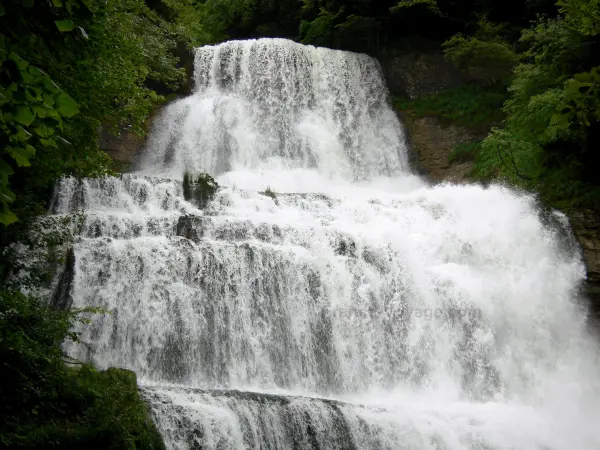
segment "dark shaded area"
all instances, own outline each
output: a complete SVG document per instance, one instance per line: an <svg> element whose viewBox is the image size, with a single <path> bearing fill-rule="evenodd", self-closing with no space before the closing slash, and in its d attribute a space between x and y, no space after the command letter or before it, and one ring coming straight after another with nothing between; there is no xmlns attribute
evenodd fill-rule
<svg viewBox="0 0 600 450"><path fill-rule="evenodd" d="M0 296L0 356L3 388L0 392L0 448L27 449L86 448L91 450L130 449L164 450L162 439L150 418L146 407L138 393L136 376L133 372L117 369L99 372L87 365L73 365L60 348L64 339L78 341L78 335L71 331L74 324L84 318L85 314L52 307L43 302L19 294L1 291Z"/></svg>
<svg viewBox="0 0 600 450"><path fill-rule="evenodd" d="M211 201L218 190L219 186L211 176L205 173L197 175L194 175L185 171L183 181L183 193L186 200L195 204L198 208L202 209L206 208L209 202Z"/></svg>

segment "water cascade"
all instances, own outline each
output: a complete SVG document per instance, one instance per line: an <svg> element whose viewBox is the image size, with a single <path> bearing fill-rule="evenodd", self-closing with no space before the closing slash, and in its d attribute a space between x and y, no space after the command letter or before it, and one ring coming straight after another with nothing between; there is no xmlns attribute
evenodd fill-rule
<svg viewBox="0 0 600 450"><path fill-rule="evenodd" d="M204 47L196 51L195 93L168 106L158 119L135 172L112 178L59 181L52 210L56 217L79 217L68 301L77 307L94 306L111 311L84 328L83 340L89 345L68 347L69 352L102 368L115 366L136 370L143 394L169 449L467 449L588 450L600 448L597 418L600 411L600 366L577 291L586 272L562 214L540 211L532 197L498 186L429 185L410 173L402 126L391 109L377 62L364 55L308 47L275 38ZM182 178L184 171L214 174L221 187L203 210L183 198Z"/></svg>

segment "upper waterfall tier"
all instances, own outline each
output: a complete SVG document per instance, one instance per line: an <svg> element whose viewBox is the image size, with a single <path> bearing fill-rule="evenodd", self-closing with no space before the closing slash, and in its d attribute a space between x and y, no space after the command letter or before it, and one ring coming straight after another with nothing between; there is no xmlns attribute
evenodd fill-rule
<svg viewBox="0 0 600 450"><path fill-rule="evenodd" d="M311 168L328 177L356 180L370 179L376 176L393 176L407 172L408 168L402 126L388 104L388 93L377 61L365 55L300 45L283 39L264 39L253 41L233 41L217 46L202 47L196 50L195 69L196 90L194 94L169 106L157 120L140 168L150 171L161 171L179 176L185 168L217 175L229 170L267 168Z"/></svg>

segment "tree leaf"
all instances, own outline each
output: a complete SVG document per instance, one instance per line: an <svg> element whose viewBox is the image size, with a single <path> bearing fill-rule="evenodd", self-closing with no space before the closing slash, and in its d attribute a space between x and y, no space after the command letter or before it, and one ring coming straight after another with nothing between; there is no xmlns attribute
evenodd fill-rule
<svg viewBox="0 0 600 450"><path fill-rule="evenodd" d="M27 8L33 7L34 3L34 0L22 0L22 5L25 7L29 7Z"/></svg>
<svg viewBox="0 0 600 450"><path fill-rule="evenodd" d="M0 223L1 223L6 226L19 221L18 217L5 205L3 209L1 210L0 211Z"/></svg>
<svg viewBox="0 0 600 450"><path fill-rule="evenodd" d="M32 113L31 109L27 106L21 106L17 108L16 112L13 116L14 120L23 125L28 126L32 124L35 119L35 115Z"/></svg>
<svg viewBox="0 0 600 450"><path fill-rule="evenodd" d="M69 32L73 30L75 26L75 25L72 20L67 19L63 19L63 20L54 21L59 31L64 32Z"/></svg>
<svg viewBox="0 0 600 450"><path fill-rule="evenodd" d="M41 144L47 147L52 147L57 148L58 146L55 140L53 139L47 139L41 138L40 141Z"/></svg>
<svg viewBox="0 0 600 450"><path fill-rule="evenodd" d="M52 0L53 5L58 8L63 6L62 0Z"/></svg>
<svg viewBox="0 0 600 450"><path fill-rule="evenodd" d="M7 150L11 156L17 163L19 167L27 167L31 165L29 159L30 158L35 155L35 148L30 145L27 145L23 147L8 147Z"/></svg>
<svg viewBox="0 0 600 450"><path fill-rule="evenodd" d="M67 93L61 92L56 98L56 110L64 117L69 118L77 114L79 110L77 103Z"/></svg>
<svg viewBox="0 0 600 450"><path fill-rule="evenodd" d="M14 172L11 166L2 159L0 157L0 182L4 180L8 179L8 176L13 174ZM4 186L0 183L0 190Z"/></svg>
<svg viewBox="0 0 600 450"><path fill-rule="evenodd" d="M54 130L52 127L48 127L45 123L40 123L40 124L35 127L34 127L33 131L39 136L44 138L52 136L54 134Z"/></svg>
<svg viewBox="0 0 600 450"><path fill-rule="evenodd" d="M17 132L17 133L11 135L10 138L11 142L26 142L32 135L30 132L23 128L24 127L19 126Z"/></svg>
<svg viewBox="0 0 600 450"><path fill-rule="evenodd" d="M46 107L38 105L33 105L32 108L33 112L39 117L42 118L46 118L48 115L48 110Z"/></svg>

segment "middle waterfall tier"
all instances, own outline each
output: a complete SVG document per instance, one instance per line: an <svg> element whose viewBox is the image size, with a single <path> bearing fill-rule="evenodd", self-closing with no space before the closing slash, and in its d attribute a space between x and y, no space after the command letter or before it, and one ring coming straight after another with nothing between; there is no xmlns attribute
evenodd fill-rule
<svg viewBox="0 0 600 450"><path fill-rule="evenodd" d="M504 189L497 187L485 191L456 186L363 198L309 194L281 194L275 199L259 193L223 188L204 212L183 200L181 182L126 175L96 180L63 179L53 208L60 218L71 215L79 221L71 292L75 307L96 306L111 312L85 327L82 338L90 347L72 346L69 353L103 367L115 366L135 369L143 383L172 383L201 388L277 390L325 395L339 395L395 388L427 389L449 384L465 398L484 399L500 394L526 394L535 375L525 369L530 361L553 370L557 354L566 356L576 343L555 321L579 315L575 304L562 301L570 292L582 268L575 250L561 244L559 228L550 233L541 218L529 213L531 200L525 197L500 211L492 201L507 201ZM563 313L545 317L513 334L520 316L502 312L519 310L524 296L532 308L559 308ZM474 213L480 214L478 232L461 224ZM543 329L557 329L555 341L534 338ZM517 281L524 271L546 282L524 284ZM470 195L470 202L456 201L457 194ZM557 261L554 255L560 252L571 257ZM519 339L528 339L529 346L518 345ZM506 230L512 228L510 240L505 239ZM516 219L529 214L529 221Z"/></svg>

